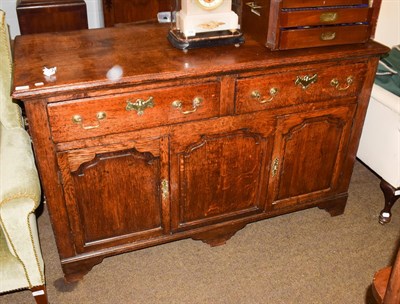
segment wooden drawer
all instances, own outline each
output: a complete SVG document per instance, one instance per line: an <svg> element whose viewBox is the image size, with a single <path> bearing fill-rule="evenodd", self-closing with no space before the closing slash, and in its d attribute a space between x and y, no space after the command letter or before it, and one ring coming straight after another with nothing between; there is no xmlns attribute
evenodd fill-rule
<svg viewBox="0 0 400 304"><path fill-rule="evenodd" d="M336 8L334 7L314 9L294 10L282 10L280 14L280 23L281 27L290 28L302 26L311 26L331 24L363 23L368 22L368 20L370 9L367 7L362 7L357 6L353 7L340 7Z"/></svg>
<svg viewBox="0 0 400 304"><path fill-rule="evenodd" d="M318 69L308 68L302 70L251 77L242 78L237 80L236 109L236 113L246 113L261 110L291 106L302 103L318 102L346 97L356 97L361 89L367 67L365 63L360 63L351 65L333 66Z"/></svg>
<svg viewBox="0 0 400 304"><path fill-rule="evenodd" d="M209 82L202 84L144 91L121 95L89 99L84 99L58 103L48 104L48 111L51 130L55 142L69 141L103 135L159 126L165 124L175 123L193 120L209 118L219 114L219 97L220 87L219 82Z"/></svg>
<svg viewBox="0 0 400 304"><path fill-rule="evenodd" d="M299 48L305 48L311 46L315 47L320 46L326 46L342 44L361 43L365 42L369 39L370 33L370 27L367 25L349 25L347 26L337 26L321 27L297 29L286 29L281 31L279 46L280 50Z"/></svg>
<svg viewBox="0 0 400 304"><path fill-rule="evenodd" d="M303 1L295 0L283 0L282 3L282 7L285 8L290 8L311 7L330 6L351 5L369 4L369 0L301 0Z"/></svg>

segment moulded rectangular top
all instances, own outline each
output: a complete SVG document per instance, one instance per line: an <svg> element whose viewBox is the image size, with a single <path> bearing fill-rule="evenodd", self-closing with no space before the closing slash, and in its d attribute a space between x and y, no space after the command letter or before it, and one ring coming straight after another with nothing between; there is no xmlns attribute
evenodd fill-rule
<svg viewBox="0 0 400 304"><path fill-rule="evenodd" d="M388 52L388 48L372 41L362 44L283 51L271 51L257 41L245 36L245 43L238 48L232 45L189 50L187 53L173 47L167 40L169 26L164 24L146 24L142 25L130 25L118 27L64 32L17 36L14 45L14 84L13 97L17 99L26 99L74 93L100 89L111 90L132 85L201 77L238 73L242 71L261 70L293 64L304 64L320 61L334 61L345 58L376 56ZM123 72L118 79L111 79L106 75L115 66ZM43 67L58 69L53 77L46 77L43 73Z"/></svg>

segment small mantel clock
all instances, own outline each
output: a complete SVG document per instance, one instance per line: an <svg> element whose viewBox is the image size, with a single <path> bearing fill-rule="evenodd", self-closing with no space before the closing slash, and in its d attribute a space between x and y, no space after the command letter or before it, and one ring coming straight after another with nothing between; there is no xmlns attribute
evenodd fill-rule
<svg viewBox="0 0 400 304"><path fill-rule="evenodd" d="M238 15L232 9L232 0L177 0L175 15L175 23L172 23L171 29L169 33L168 38L173 45L181 49L186 49L211 46L220 45L234 44L238 47L244 40L240 28Z"/></svg>

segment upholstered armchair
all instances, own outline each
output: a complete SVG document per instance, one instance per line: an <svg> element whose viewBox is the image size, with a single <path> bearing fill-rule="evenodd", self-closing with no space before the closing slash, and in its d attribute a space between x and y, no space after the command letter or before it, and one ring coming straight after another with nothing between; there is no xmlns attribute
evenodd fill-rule
<svg viewBox="0 0 400 304"><path fill-rule="evenodd" d="M395 203L400 197L400 87L399 83L400 77L399 73L400 63L400 20L398 16L400 9L400 1L384 1L382 4L380 17L378 23L375 39L380 42L390 47L397 45L398 50L395 48L391 51L390 56L381 60L379 71L381 76L377 76L376 83L374 84L361 138L359 148L356 156L382 178L380 185L384 195L384 207L380 213L379 222L382 224L390 222L391 218L391 210Z"/></svg>
<svg viewBox="0 0 400 304"><path fill-rule="evenodd" d="M31 146L30 138L23 126L19 106L13 102L10 97L12 66L9 35L4 12L0 10L0 138L0 293L30 288L37 303L47 303L44 274L44 265L40 248L36 221L35 210L40 202L40 185Z"/></svg>

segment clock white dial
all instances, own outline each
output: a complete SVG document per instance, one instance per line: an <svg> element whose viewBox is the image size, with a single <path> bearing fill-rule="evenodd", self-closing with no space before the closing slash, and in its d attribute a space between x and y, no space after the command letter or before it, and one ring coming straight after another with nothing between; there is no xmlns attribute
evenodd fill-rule
<svg viewBox="0 0 400 304"><path fill-rule="evenodd" d="M216 8L221 5L224 1L225 0L197 0L198 4L203 8L209 10L215 9Z"/></svg>

